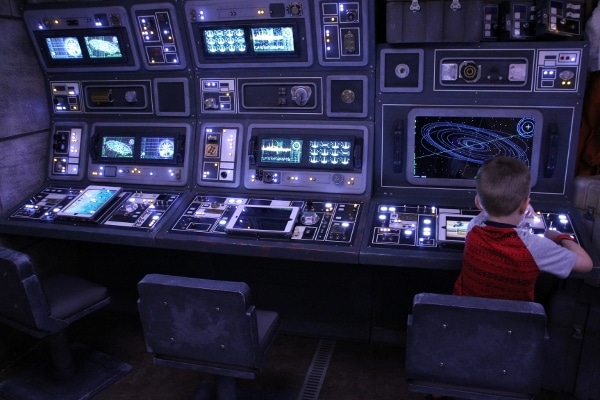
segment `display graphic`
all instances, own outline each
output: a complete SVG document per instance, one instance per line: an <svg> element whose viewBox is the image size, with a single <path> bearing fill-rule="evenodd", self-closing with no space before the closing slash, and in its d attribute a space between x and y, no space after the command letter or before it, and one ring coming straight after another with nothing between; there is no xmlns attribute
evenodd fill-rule
<svg viewBox="0 0 600 400"><path fill-rule="evenodd" d="M101 158L111 158L118 159L129 158L133 158L133 151L135 143L135 137L118 137L106 136L102 138L101 154L100 152Z"/></svg>
<svg viewBox="0 0 600 400"><path fill-rule="evenodd" d="M281 53L294 52L294 29L290 26L276 27L256 27L250 29L254 53Z"/></svg>
<svg viewBox="0 0 600 400"><path fill-rule="evenodd" d="M205 44L205 48L208 54L217 54L236 53L241 54L246 53L247 49L246 44L245 33L243 29L235 28L231 29L206 29L203 33Z"/></svg>
<svg viewBox="0 0 600 400"><path fill-rule="evenodd" d="M82 59L83 57L81 47L76 37L47 37L46 40L46 44L52 59Z"/></svg>
<svg viewBox="0 0 600 400"><path fill-rule="evenodd" d="M333 165L348 165L350 162L350 158L352 147L352 142L348 140L333 141L323 140L310 140L309 143L310 150L309 159L310 164Z"/></svg>
<svg viewBox="0 0 600 400"><path fill-rule="evenodd" d="M175 152L175 144L173 138L149 137L142 137L141 142L141 149L140 158L145 159L150 159L154 160L163 159L173 159Z"/></svg>
<svg viewBox="0 0 600 400"><path fill-rule="evenodd" d="M534 185L537 177L537 167L539 160L539 144L541 133L541 114L532 110L517 111L495 110L484 111L480 110L464 110L459 113L444 113L436 115L430 111L421 114L413 110L409 116L412 125L409 129L409 157L412 161L412 170L407 171L409 182L425 185L425 181L434 184L465 186L473 186L478 169L486 160L499 156L508 156L521 160L531 168ZM460 182L462 179L470 183Z"/></svg>
<svg viewBox="0 0 600 400"><path fill-rule="evenodd" d="M302 157L303 140L299 139L275 138L270 138L266 139L262 139L260 151L260 161L266 163L300 164Z"/></svg>
<svg viewBox="0 0 600 400"><path fill-rule="evenodd" d="M88 53L91 59L118 58L123 57L120 48L118 37L113 35L107 36L84 36L84 39Z"/></svg>

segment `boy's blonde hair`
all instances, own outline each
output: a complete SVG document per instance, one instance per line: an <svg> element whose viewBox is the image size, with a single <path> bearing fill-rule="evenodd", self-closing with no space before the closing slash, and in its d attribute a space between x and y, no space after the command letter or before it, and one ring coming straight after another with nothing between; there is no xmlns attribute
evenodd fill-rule
<svg viewBox="0 0 600 400"><path fill-rule="evenodd" d="M531 174L528 166L521 161L515 158L504 156L499 156L486 161L479 169L476 179L477 194L481 205L486 213L492 216L506 216L511 214L519 208L524 200L528 199L530 194Z"/></svg>

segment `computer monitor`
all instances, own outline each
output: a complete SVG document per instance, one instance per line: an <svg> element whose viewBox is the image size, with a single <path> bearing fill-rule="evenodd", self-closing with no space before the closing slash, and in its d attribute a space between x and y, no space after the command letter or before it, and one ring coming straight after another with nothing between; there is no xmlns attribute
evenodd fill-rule
<svg viewBox="0 0 600 400"><path fill-rule="evenodd" d="M407 159L406 178L409 183L419 186L442 187L475 187L475 179L478 169L486 160L498 156L509 156L521 160L530 167L533 187L537 183L543 122L542 114L536 109L499 107L495 108L455 107L420 107L409 110L407 128Z"/></svg>

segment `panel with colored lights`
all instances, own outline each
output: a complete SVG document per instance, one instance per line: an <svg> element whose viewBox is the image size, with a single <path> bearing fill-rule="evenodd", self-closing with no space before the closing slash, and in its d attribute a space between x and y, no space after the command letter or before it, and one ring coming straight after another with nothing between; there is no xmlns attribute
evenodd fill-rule
<svg viewBox="0 0 600 400"><path fill-rule="evenodd" d="M186 67L186 58L184 49L186 45L178 26L178 21L175 7L167 3L155 3L153 4L134 5L132 8L133 17L137 26L137 34L138 42L141 48L142 58L146 68L153 70L169 70L182 69Z"/></svg>

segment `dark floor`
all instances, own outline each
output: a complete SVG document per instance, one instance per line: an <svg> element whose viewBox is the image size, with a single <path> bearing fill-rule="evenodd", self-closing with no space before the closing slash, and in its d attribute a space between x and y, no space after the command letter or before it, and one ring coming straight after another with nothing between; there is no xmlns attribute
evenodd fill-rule
<svg viewBox="0 0 600 400"><path fill-rule="evenodd" d="M399 400L424 399L423 394L408 393L403 373L404 348L399 345L379 345L357 342L288 335L284 333L279 335L271 351L264 372L255 381L238 381L238 388L244 393L270 393L279 399L294 400ZM117 382L96 396L93 400L167 400L190 399L201 381L206 378L203 374L153 365L151 356L146 350L137 315L110 311L100 311L75 324L71 330L71 340L91 347L108 354L132 365L132 370ZM316 353L330 355L329 362L324 368L311 369L311 363ZM561 400L572 399L569 394L543 393L536 399L547 400ZM20 365L18 360L1 371L0 380L10 375ZM320 385L307 391L304 385L307 376ZM263 400L263 397L251 397L257 400Z"/></svg>

